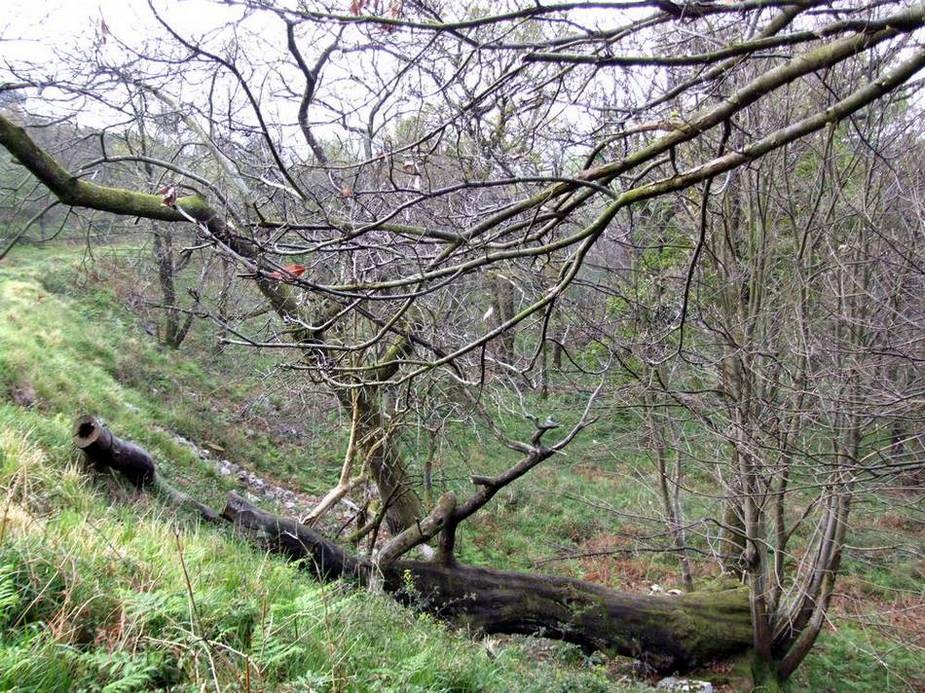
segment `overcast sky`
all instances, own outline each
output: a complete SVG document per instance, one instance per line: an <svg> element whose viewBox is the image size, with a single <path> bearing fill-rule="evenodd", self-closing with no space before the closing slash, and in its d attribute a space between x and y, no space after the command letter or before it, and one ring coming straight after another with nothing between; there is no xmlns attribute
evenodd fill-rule
<svg viewBox="0 0 925 693"><path fill-rule="evenodd" d="M153 16L146 0L0 0L6 12L0 15L0 82L12 79L7 67L31 68L29 74L37 78L55 76L58 54L79 57L83 54L90 56L99 48L103 61L120 64L125 57L113 40L100 46L101 27L104 20L107 29L114 37L132 47L140 48L143 41L159 37L166 32ZM208 0L155 0L155 5L165 19L183 30L186 36L194 38L242 17L244 10ZM281 40L273 43L283 49L285 45L282 23L266 14L257 14L247 19L251 36L272 36ZM109 120L109 115L100 105L91 101L84 103L76 118L85 125L97 125ZM47 100L41 103L30 102L30 110L58 114L56 107ZM177 91L173 96L181 96L185 80L176 83ZM265 45L259 54L267 56ZM266 32L262 30L261 23L267 24Z"/></svg>
<svg viewBox="0 0 925 693"><path fill-rule="evenodd" d="M39 67L27 71L38 80L55 76L56 52L74 57L91 56L99 49L101 62L118 66L125 58L114 40L99 46L102 20L114 37L134 48L166 32L153 16L146 0L0 0L5 11L0 17L0 82L11 78L4 65ZM285 142L306 148L295 124L298 99L278 97L281 86L300 85L303 78L293 65L277 65L272 58L286 53L284 23L266 12L250 16L235 35L246 44L255 63L264 63L249 80L258 87L260 106L271 122L284 123L280 136ZM209 0L153 0L163 17L191 40L241 18L245 10ZM363 108L368 93L350 81L364 74L364 57L355 52L342 61L329 61L317 97L356 107L355 126L365 124ZM167 86L177 101L194 104L201 101L211 73L201 67L198 73L183 67L182 79L172 80ZM639 14L640 10L613 12L589 10L572 13L572 19L588 23L589 27L616 26ZM113 124L122 120L118 114L109 113L92 100L84 102L73 117L83 125ZM390 100L396 111L381 110L380 119L408 117L427 100L427 92L420 103L404 94L405 80ZM554 110L556 123L562 127L591 127L583 110L562 102ZM305 23L300 39L303 52L310 63L331 40L327 34L312 35L312 23ZM337 125L337 116L315 106L312 112L315 131L323 137L338 133L352 138ZM30 111L59 115L46 91L44 101L29 102ZM464 14L467 7L498 8L498 0L478 3L474 0L459 0L456 11ZM231 34L206 43L221 53L220 45ZM217 84L231 91L233 80L228 76ZM388 55L383 53L375 58L388 68ZM653 78L640 71L647 88ZM263 74L271 74L267 81L260 81ZM602 72L594 81L607 78Z"/></svg>
<svg viewBox="0 0 925 693"><path fill-rule="evenodd" d="M103 19L110 30L121 39L129 41L133 38L153 35L162 30L155 22L145 0L2 0L4 12L0 22L0 53L4 61L51 61L55 47L68 48L92 45ZM184 26L207 30L240 16L241 9L224 6L205 0L162 0L155 5L164 9L168 18L175 13L182 13Z"/></svg>

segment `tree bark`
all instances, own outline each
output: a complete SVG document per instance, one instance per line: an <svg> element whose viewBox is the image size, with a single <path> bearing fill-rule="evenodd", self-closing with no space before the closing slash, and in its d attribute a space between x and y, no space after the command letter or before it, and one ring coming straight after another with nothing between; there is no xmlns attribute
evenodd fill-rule
<svg viewBox="0 0 925 693"><path fill-rule="evenodd" d="M173 349L178 349L184 340L192 324L193 312L189 313L184 321L181 316L177 295L175 278L177 269L175 262L171 235L153 224L153 251L165 310L163 328L159 336L159 340L163 345Z"/></svg>
<svg viewBox="0 0 925 693"><path fill-rule="evenodd" d="M379 403L375 397L378 393L372 388L364 388L358 396L357 445L358 457L366 461L383 503L387 503L386 522L390 532L397 534L412 526L423 514L419 498L411 482L402 457L387 429ZM342 399L342 403L347 407L348 403Z"/></svg>

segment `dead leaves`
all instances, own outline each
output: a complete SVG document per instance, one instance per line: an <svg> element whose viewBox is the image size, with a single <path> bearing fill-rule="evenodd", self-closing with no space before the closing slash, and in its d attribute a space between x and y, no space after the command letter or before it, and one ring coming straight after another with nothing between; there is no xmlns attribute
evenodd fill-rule
<svg viewBox="0 0 925 693"><path fill-rule="evenodd" d="M382 0L351 0L349 7L349 13L354 16L358 17L364 14L388 18L394 20L400 19L403 14L403 0L391 0L388 4L387 9L384 8ZM398 28L397 25L389 23L380 24L380 28L387 33L392 33Z"/></svg>
<svg viewBox="0 0 925 693"><path fill-rule="evenodd" d="M279 281L290 281L299 277L306 271L306 266L296 263L285 266L279 270L271 272L268 276L270 278Z"/></svg>
<svg viewBox="0 0 925 693"><path fill-rule="evenodd" d="M161 205L169 207L175 207L178 196L176 185L166 185L158 190L158 194L162 196Z"/></svg>

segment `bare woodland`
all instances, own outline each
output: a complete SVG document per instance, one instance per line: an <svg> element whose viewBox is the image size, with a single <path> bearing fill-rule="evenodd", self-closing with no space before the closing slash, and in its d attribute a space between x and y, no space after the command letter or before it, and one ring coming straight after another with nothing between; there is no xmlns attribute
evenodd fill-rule
<svg viewBox="0 0 925 693"><path fill-rule="evenodd" d="M221 514L169 487L165 497L217 522L222 515L326 578L349 577L483 632L535 633L637 658L653 669L670 672L748 653L756 679L772 685L790 678L825 627L853 520L871 494L923 483L923 359L925 355L925 189L921 105L925 5L908 2L734 0L464 3L440 0L232 0L217 4L234 19L212 28L198 27L166 1L146 8L156 32L129 39L100 22L95 46L81 55L61 48L55 70L20 58L4 61L0 141L15 166L25 225L8 246L39 232L38 219L70 207L76 216L95 211L152 234L161 303L158 337L178 349L195 319L219 324L224 343L273 353L282 366L333 395L350 423L341 480L305 518L277 518L234 496ZM659 505L644 547L672 555L686 595L635 595L568 578L464 566L455 555L456 530L537 467L554 461L618 410L639 417L637 447L649 452ZM435 441L454 417L474 420L488 433L484 443L510 450L510 467L498 475L473 474L463 494L434 488L430 457L407 459L397 441L423 431ZM340 546L311 527L342 498L373 499L349 546ZM125 472L120 439L85 421L76 441L97 463ZM740 586L717 592L699 591L697 564L715 563ZM164 492L151 458L138 449L144 473L127 471L134 484ZM190 265L197 290L179 291L178 278ZM409 600L405 576L410 570L419 595ZM260 300L239 301L242 285ZM564 394L573 406L557 412Z"/></svg>

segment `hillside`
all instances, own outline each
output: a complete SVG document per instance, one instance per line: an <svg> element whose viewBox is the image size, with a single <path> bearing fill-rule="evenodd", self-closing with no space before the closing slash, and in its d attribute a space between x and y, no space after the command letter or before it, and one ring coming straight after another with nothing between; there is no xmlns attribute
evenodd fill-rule
<svg viewBox="0 0 925 693"><path fill-rule="evenodd" d="M0 269L0 482L5 497L0 546L0 690L142 690L162 686L234 690L636 690L628 662L587 659L572 647L540 641L476 639L343 583L321 585L280 559L262 554L230 531L208 527L133 492L115 480L91 479L71 445L71 424L79 413L96 412L116 431L152 451L170 482L219 508L228 489L247 490L268 509L286 513L320 495L336 477L341 440L336 414L316 421L308 445L302 431L267 424L273 412L254 413L254 401L287 418L286 402L266 403L267 375L257 364L249 374L232 355L215 355L207 326L178 353L158 349L138 316L125 308L133 277L118 248L97 251L96 263L88 266L80 249L19 250ZM599 509L609 503L636 513L648 507L647 478L627 478L611 450L626 449L626 425L599 426L562 460L527 478L464 534L461 556L468 562L506 568L532 568L550 554L548 528L576 549L610 548L613 529L633 530L632 520L604 516ZM871 628L840 620L799 671L797 690L912 690L920 676L920 567L900 554L868 552L848 559L842 613L868 599L883 618L858 612ZM666 589L678 583L671 558L611 555L542 563L542 569L639 591L658 581ZM460 458L490 469L505 462L471 430L456 431ZM904 532L911 546L922 546L921 529L893 512L891 529ZM858 527L860 540L874 547L880 539L876 525ZM463 475L448 462L445 484ZM900 645L882 635L897 627ZM724 672L705 673L722 683Z"/></svg>
<svg viewBox="0 0 925 693"><path fill-rule="evenodd" d="M925 691L925 117L925 3L883 2L420 0L299 2L196 0L179 12L167 0L100 0L55 4L10 0L0 35L0 429L4 510L0 528L0 690L480 690Z"/></svg>
<svg viewBox="0 0 925 693"><path fill-rule="evenodd" d="M78 412L96 411L125 437L138 441L154 454L171 482L216 503L234 483L177 438L178 432L216 446L238 444L231 407L244 394L224 391L220 382L193 361L160 351L111 292L79 273L80 252L23 252L0 269L0 448L0 482L4 503L0 550L0 690L43 691L97 690L126 691L176 685L177 689L274 690L605 690L615 685L601 671L584 665L568 647L555 650L539 663L524 647L472 640L429 619L344 584L320 585L283 560L261 554L229 532L199 526L193 517L181 517L117 484L90 478L70 444L72 421ZM276 442L256 434L248 453Z"/></svg>

